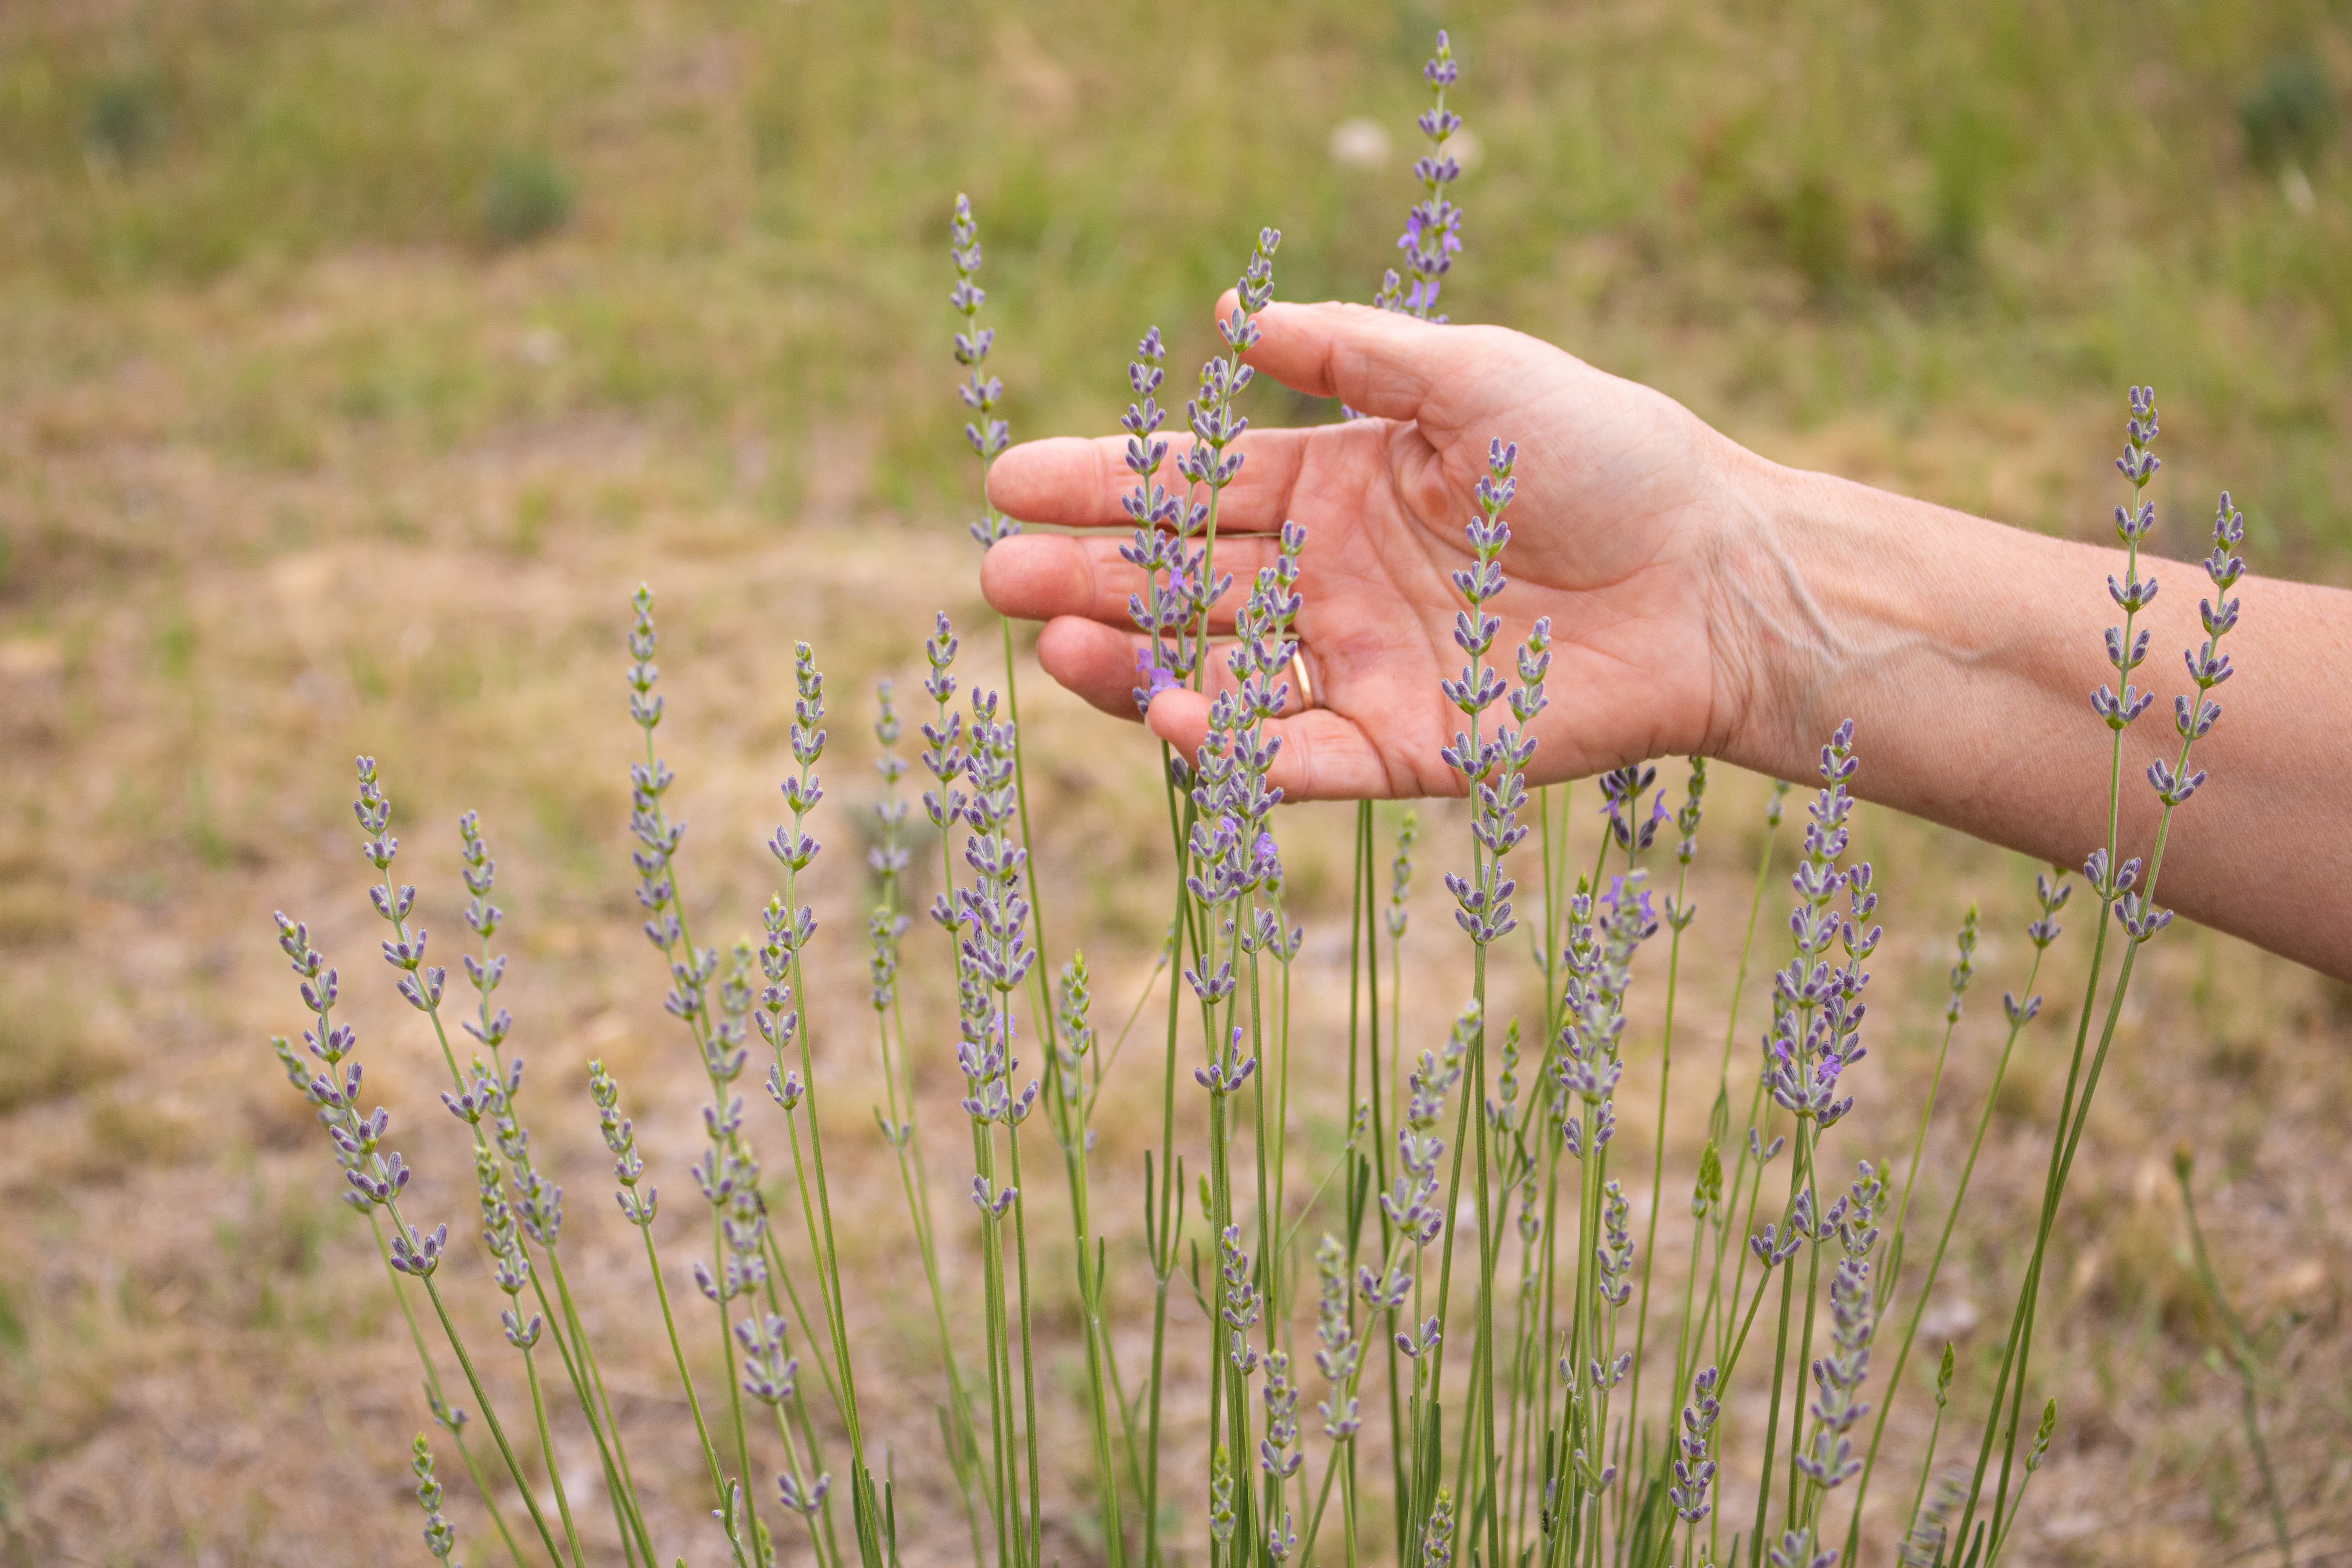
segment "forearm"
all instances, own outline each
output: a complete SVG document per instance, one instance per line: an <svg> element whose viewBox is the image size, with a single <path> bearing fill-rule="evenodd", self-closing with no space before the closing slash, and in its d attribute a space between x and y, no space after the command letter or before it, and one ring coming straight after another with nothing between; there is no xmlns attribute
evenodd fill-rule
<svg viewBox="0 0 2352 1568"><path fill-rule="evenodd" d="M2124 552L2053 540L1842 480L1759 465L1744 492L1752 503L1725 528L1717 616L1727 628L1711 745L1728 761L1788 778L1810 777L1819 743L1843 717L1858 721L1859 795L2064 866L2107 843L2113 736L2089 707L2089 694L2116 677L2105 660L2104 630L2123 619L2105 584L2124 574ZM2244 618L2224 645L2240 672L2213 693L2225 713L2193 757L2210 780L2178 811L2164 853L2158 902L2343 979L2352 975L2352 593L2251 576L2237 584ZM2179 758L2170 697L2192 689L2179 653L2203 642L2197 602L2213 590L2197 565L2142 556L2162 588L2137 622L2152 634L2148 658L2133 678L2159 699L2123 736L2119 844L2123 858L2150 855L2162 807L2145 776L2150 762Z"/></svg>

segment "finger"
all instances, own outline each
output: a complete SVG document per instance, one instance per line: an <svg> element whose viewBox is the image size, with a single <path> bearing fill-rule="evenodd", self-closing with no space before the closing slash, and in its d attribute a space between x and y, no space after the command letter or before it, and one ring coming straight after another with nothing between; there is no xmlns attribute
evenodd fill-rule
<svg viewBox="0 0 2352 1568"><path fill-rule="evenodd" d="M1133 627L1130 597L1149 591L1145 574L1119 554L1125 542L1113 538L1022 533L1001 541L983 556L982 584L987 601L1003 614L1022 619L1046 620L1062 616L1082 616L1124 630ZM1230 632L1260 568L1273 563L1276 552L1275 542L1261 535L1220 540L1213 566L1220 578L1231 575L1232 584L1210 609L1209 628L1213 633Z"/></svg>
<svg viewBox="0 0 2352 1568"><path fill-rule="evenodd" d="M1328 710L1315 709L1268 722L1268 733L1281 742L1268 772L1269 782L1283 791L1286 801L1390 798L1396 791L1389 770L1363 730L1352 721ZM1196 756L1207 737L1211 697L1186 689L1165 691L1152 700L1144 721L1150 731L1189 757Z"/></svg>
<svg viewBox="0 0 2352 1568"><path fill-rule="evenodd" d="M1040 633L1036 649L1040 664L1055 681L1103 712L1134 721L1139 715L1133 693L1139 683L1135 656L1141 639L1134 634L1123 634L1094 619L1065 615L1049 621Z"/></svg>
<svg viewBox="0 0 2352 1568"><path fill-rule="evenodd" d="M1066 616L1051 621L1041 633L1037 647L1040 663L1056 681L1103 711L1129 719L1139 717L1134 693L1144 682L1139 669L1139 658L1150 646L1141 634L1119 631L1090 619ZM1204 691L1196 693L1186 688L1180 693L1203 704L1241 684L1230 667L1231 644L1213 646L1208 654ZM1286 712L1304 711L1304 697L1294 673L1279 676ZM1154 706L1180 694L1171 690L1153 700Z"/></svg>
<svg viewBox="0 0 2352 1568"><path fill-rule="evenodd" d="M1261 339L1246 356L1247 363L1297 391L1315 396L1336 397L1359 412L1402 421L1421 420L1443 380L1474 362L1485 363L1507 349L1514 335L1481 328L1444 326L1396 312L1355 304L1274 302L1255 319Z"/></svg>
<svg viewBox="0 0 2352 1568"><path fill-rule="evenodd" d="M1052 437L1014 446L995 461L989 479L989 500L1002 510L1024 521L1057 526L1093 528L1134 525L1122 501L1142 482L1127 465L1128 437ZM1219 531L1273 531L1283 522L1303 461L1308 429L1265 429L1246 431L1231 448L1243 458L1242 466L1217 501ZM1154 479L1181 500L1207 499L1206 488L1185 481L1176 464L1195 443L1189 434L1168 435L1169 450Z"/></svg>

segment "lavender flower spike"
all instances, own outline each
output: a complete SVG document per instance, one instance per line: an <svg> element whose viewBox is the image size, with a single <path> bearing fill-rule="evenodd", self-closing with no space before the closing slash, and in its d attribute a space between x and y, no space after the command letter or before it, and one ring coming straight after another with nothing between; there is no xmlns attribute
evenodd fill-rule
<svg viewBox="0 0 2352 1568"><path fill-rule="evenodd" d="M1323 1420L1325 1436L1337 1444L1354 1438L1361 1425L1360 1402L1352 1394L1362 1350L1350 1307L1346 1249L1336 1236L1326 1233L1318 1249L1317 1259L1321 1283L1316 1361L1319 1372L1332 1386L1331 1395L1316 1406Z"/></svg>
<svg viewBox="0 0 2352 1568"><path fill-rule="evenodd" d="M400 1153L383 1150L390 1118L383 1107L365 1113L360 1110L363 1069L356 1058L357 1035L350 1025L334 1023L331 1015L339 994L339 975L309 943L308 927L278 913L280 949L291 959L302 1001L316 1021L300 1037L310 1055L327 1069L315 1075L282 1037L271 1041L289 1079L318 1108L319 1120L327 1130L348 1188L343 1201L363 1211L394 1203L412 1177ZM416 1243L404 1234L395 1241L395 1259L406 1255L427 1264L437 1260L438 1244L429 1238Z"/></svg>
<svg viewBox="0 0 2352 1568"><path fill-rule="evenodd" d="M1444 879L1459 907L1456 919L1475 942L1486 946L1517 928L1511 901L1517 883L1502 874L1502 861L1530 831L1517 817L1528 803L1524 772L1537 747L1528 727L1548 703L1544 685L1549 670L1551 638L1549 617L1538 620L1518 657L1519 688L1508 697L1511 723L1498 726L1491 739L1480 735L1480 717L1506 694L1504 679L1486 659L1501 630L1501 620L1485 608L1507 585L1499 561L1511 535L1503 513L1515 496L1517 447L1496 438L1490 445L1488 473L1476 483L1480 516L1465 527L1475 563L1451 574L1469 607L1457 614L1454 637L1469 659L1458 678L1441 680L1442 694L1471 722L1441 754L1478 803L1472 833L1481 849L1470 879L1450 874Z"/></svg>
<svg viewBox="0 0 2352 1568"><path fill-rule="evenodd" d="M1771 1549L1767 1559L1772 1568L1834 1568L1840 1555L1839 1548L1830 1547L1815 1552L1812 1548L1812 1532L1808 1527L1786 1531L1780 1542Z"/></svg>
<svg viewBox="0 0 2352 1568"><path fill-rule="evenodd" d="M1177 462L1178 472L1192 485L1206 488L1206 498L1188 503L1177 529L1181 539L1202 539L1197 570L1179 560L1175 571L1186 580L1190 604L1195 608L1192 642L1204 647L1207 639L1207 612L1231 584L1230 574L1221 578L1214 571L1219 496L1239 472L1244 455L1227 449L1248 429L1248 420L1234 412L1236 398L1255 380L1255 370L1242 357L1261 340L1255 318L1273 299L1273 259L1281 240L1280 230L1262 228L1255 250L1236 285L1237 305L1217 326L1228 352L1210 358L1202 366L1199 388L1185 411L1195 441ZM1144 347L1152 348L1157 338L1148 336Z"/></svg>
<svg viewBox="0 0 2352 1568"><path fill-rule="evenodd" d="M428 1552L438 1561L447 1563L456 1545L455 1531L440 1511L444 1490L436 1478L428 1440L421 1434L414 1441L411 1468L418 1482L415 1489L419 1507L427 1517L423 1534Z"/></svg>
<svg viewBox="0 0 2352 1568"><path fill-rule="evenodd" d="M1408 902L1413 869L1412 854L1418 837L1418 816L1416 812L1407 809L1398 829L1395 853L1391 870L1391 895L1385 916L1386 927L1391 939L1401 941L1406 931L1409 917Z"/></svg>
<svg viewBox="0 0 2352 1568"><path fill-rule="evenodd" d="M1694 1378L1689 1403L1684 1408L1674 1468L1675 1483L1668 1497L1679 1518L1688 1524L1701 1523L1713 1509L1707 1494L1717 1471L1717 1464L1710 1456L1713 1431L1720 1414L1720 1402L1715 1394L1721 1378L1717 1369L1711 1365Z"/></svg>
<svg viewBox="0 0 2352 1568"><path fill-rule="evenodd" d="M1263 1358L1267 1379L1263 1393L1267 1416L1267 1434L1260 1445L1260 1467L1265 1475L1278 1480L1296 1476L1305 1461L1305 1453L1298 1451L1299 1433L1297 1418L1299 1392L1290 1376L1290 1358L1286 1352L1273 1349Z"/></svg>
<svg viewBox="0 0 2352 1568"><path fill-rule="evenodd" d="M1860 765L1853 756L1853 724L1847 720L1822 749L1820 770L1824 785L1811 806L1802 860L1790 881L1801 900L1790 918L1795 949L1788 965L1774 976L1773 1024L1765 1044L1765 1082L1777 1103L1826 1130L1852 1109L1853 1097L1836 1097L1840 1075L1868 1054L1859 1039L1864 1009L1860 1000L1870 975L1860 967L1874 952L1884 933L1879 926L1864 926L1878 906L1867 861L1844 869L1837 864L1852 837L1846 824L1854 802L1847 784ZM1841 942L1846 958L1843 965L1832 962L1831 949ZM1832 906L1842 889L1849 907L1843 914Z"/></svg>
<svg viewBox="0 0 2352 1568"><path fill-rule="evenodd" d="M1613 879L1609 892L1597 907L1590 892L1579 891L1570 904L1564 1016L1555 1044L1552 1074L1561 1090L1559 1108L1566 1149L1580 1159L1606 1148L1613 1132L1613 1092L1624 1068L1619 1053L1626 1023L1624 1007L1635 951L1660 929L1643 872ZM1591 1119L1590 1130L1574 1110L1580 1103Z"/></svg>
<svg viewBox="0 0 2352 1568"><path fill-rule="evenodd" d="M2134 635L2134 617L2157 596L2157 581L2138 576L2138 549L2157 521L2153 501L2144 499L2145 489L2161 465L2150 449L2158 433L2158 420L2152 388L2135 386L2130 390L2131 418L2127 421L2126 451L2116 460L2117 468L2133 487L2133 502L2115 509L2117 536L2128 552L2125 582L2108 577L2110 597L2126 613L2123 627L2108 627L2105 637L2108 660L2118 675L2115 689L2104 684L2092 695L2091 705L2112 731L2119 731L2137 719L2154 700L2154 693L2138 689L2126 679L2147 655L2148 638L2145 630Z"/></svg>
<svg viewBox="0 0 2352 1568"><path fill-rule="evenodd" d="M982 262L982 251L969 196L959 195L956 202L950 252L958 277L950 301L965 320L965 329L954 336L956 363L967 369L966 380L958 387L959 395L975 417L965 427L965 436L985 469L1010 445L1007 423L994 414L1003 391L1001 380L985 373L984 364L992 347L995 331L977 325L977 316L987 296L975 281ZM971 525L971 532L985 552L1000 540L1019 532L1019 524L985 501L983 479L983 517Z"/></svg>
<svg viewBox="0 0 2352 1568"><path fill-rule="evenodd" d="M968 968L1000 994L1012 991L1026 978L1037 956L1028 942L1030 906L1021 889L1028 854L1017 842L1016 735L1011 720L997 721L997 694L974 691L965 773L974 787L964 806L964 820L975 831L967 840L964 858L975 875L974 886L955 889L956 912L966 932L959 948Z"/></svg>
<svg viewBox="0 0 2352 1568"><path fill-rule="evenodd" d="M2209 733L2221 716L2221 707L2208 695L2234 673L2230 656L2220 651L2221 639L2238 624L2241 601L2228 597L2216 609L2214 599L2200 600L2200 618L2208 635L2201 649L2183 649L2183 661L2197 689L2195 697L2180 696L2175 701L2176 729L2183 742L2179 763L2169 765L2160 757L2150 764L2146 773L2160 802L2168 808L2185 803L2207 780L2204 771L2189 772L2187 756L2192 744ZM2244 522L2225 490L2221 497L2215 523L2213 553L2202 563L2220 595L2233 587L2244 571L2243 562L2232 551L2243 540Z"/></svg>
<svg viewBox="0 0 2352 1568"><path fill-rule="evenodd" d="M1797 1469L1822 1488L1835 1488L1860 1472L1863 1467L1848 1432L1871 1408L1854 1397L1868 1372L1870 1343L1874 1331L1874 1299L1869 1285L1870 1266L1856 1257L1843 1261L1832 1283L1832 1352L1813 1362L1811 1371L1819 1392L1810 1409L1817 1423L1811 1447L1794 1458Z"/></svg>
<svg viewBox="0 0 2352 1568"><path fill-rule="evenodd" d="M1137 479L1136 488L1121 496L1122 505L1136 527L1130 544L1121 547L1121 556L1146 574L1148 589L1129 596L1129 616L1151 642L1136 655L1139 684L1133 693L1140 711L1159 694L1186 681L1198 662L1199 645L1190 631L1205 606L1196 600L1203 577L1203 551L1187 549L1186 542L1206 525L1207 502L1187 500L1158 479L1171 444L1160 434L1168 415L1156 397L1165 380L1165 345L1156 326L1146 332L1128 370L1133 398L1120 422L1129 436L1124 461Z"/></svg>
<svg viewBox="0 0 2352 1568"><path fill-rule="evenodd" d="M1445 195L1463 171L1445 143L1462 128L1462 118L1447 106L1447 95L1459 75L1446 32L1438 32L1435 52L1423 72L1433 92L1433 105L1418 118L1418 126L1429 142L1429 151L1413 165L1425 195L1411 210L1397 247L1406 253L1406 267L1412 279L1409 289L1394 268L1388 270L1375 300L1376 307L1444 323L1448 318L1433 312L1445 277L1463 246L1460 231L1463 213Z"/></svg>

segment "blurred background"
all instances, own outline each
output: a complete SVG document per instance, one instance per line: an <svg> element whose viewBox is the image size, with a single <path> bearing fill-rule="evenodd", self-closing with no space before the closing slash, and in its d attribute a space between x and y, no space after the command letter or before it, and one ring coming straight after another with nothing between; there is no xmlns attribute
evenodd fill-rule
<svg viewBox="0 0 2352 1568"><path fill-rule="evenodd" d="M617 1385L649 1428L681 1421L647 1332L577 1064L601 1053L643 1108L683 1201L698 1076L658 1006L667 982L638 942L625 841L625 597L641 579L660 594L671 720L664 751L682 773L700 907L715 930L750 924L769 888L792 644L814 642L833 677L832 994L815 1005L845 1088L829 1112L874 1180L861 1268L904 1267L903 1218L871 1133L857 863L876 677L915 664L930 611L960 617L978 670L995 668L975 587L976 470L952 393L946 244L952 199L968 191L980 218L1014 436L1109 427L1147 325L1168 332L1173 383L1213 342L1207 313L1263 222L1283 228L1283 297L1370 299L1415 192L1420 72L1436 28L1452 29L1468 246L1445 297L1455 319L1507 322L1664 390L1775 458L2084 538L2105 530L2124 386L2158 387L2165 415L2159 552L2200 552L2217 488L2231 487L2257 571L2352 583L2352 11L2342 0L948 4L945 0L91 0L0 7L0 1557L10 1563L192 1563L398 1561L418 1518L401 1489L406 1440L424 1424L413 1359L332 1171L266 1038L302 1022L268 916L306 918L341 964L421 1191L462 1222L462 1129L428 1118L432 1064L371 956L376 938L346 814L350 757L381 758L432 920L454 932L456 813L483 812L517 956L537 1121L575 1184L576 1234L604 1280ZM2206 931L2169 932L2095 1120L2044 1319L2067 1426L2017 1545L2028 1563L2270 1563L2232 1384L2215 1369L2218 1321L2189 1271L2168 1156L2191 1139L2223 1277L2258 1332L2302 1561L2352 1560L2352 993ZM1084 941L1118 1016L1147 982L1163 919L1165 830L1144 742L1055 696L1030 665L1052 941ZM1865 1109L1885 1149L1899 1149L1925 1093L1952 930L1971 900L1986 911L1980 992L1954 1051L1954 1117L1973 1116L2005 987L2021 984L2030 867L1952 837L1868 815L1890 892L1882 1104ZM1968 1352L1995 1352L2060 1082L2070 1005L2058 954L2050 1012L2013 1074L1939 1328ZM1730 776L1711 795L1700 1024L1720 1030L1764 795ZM880 1396L905 1478L916 1561L960 1531L921 1479L935 1470L923 1316L877 1307L875 1354L905 1357L906 1391ZM1343 973L1346 814L1296 813L1297 895ZM1460 955L1435 905L1418 921L1407 1014L1445 1017ZM1459 824L1426 814L1424 886L1459 852ZM676 1549L713 1560L683 1465ZM1261 423L1335 417L1334 408L1265 387ZM935 1137L953 1112L944 1047L922 1067ZM1089 1560L1078 1447L1062 1554ZM1301 1135L1335 1143L1339 1091L1327 1085Z"/></svg>

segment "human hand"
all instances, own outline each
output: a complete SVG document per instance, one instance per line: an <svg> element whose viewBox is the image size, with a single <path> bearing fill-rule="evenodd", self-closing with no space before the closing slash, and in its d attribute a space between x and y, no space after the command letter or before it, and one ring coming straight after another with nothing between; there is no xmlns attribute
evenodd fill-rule
<svg viewBox="0 0 2352 1568"><path fill-rule="evenodd" d="M1716 750L1726 738L1748 680L1719 580L1724 544L1766 466L1661 394L1598 371L1555 347L1504 328L1439 325L1360 306L1274 304L1255 319L1263 335L1247 362L1297 391L1339 398L1372 417L1305 429L1252 429L1236 445L1246 459L1222 502L1215 567L1235 584L1212 613L1212 629L1225 632L1286 519L1306 525L1297 629L1317 705L1274 721L1283 744L1271 776L1291 799L1457 794L1462 784L1438 755L1462 721L1438 688L1464 662L1451 635L1462 600L1449 575L1474 559L1464 535L1492 437L1520 445L1506 592L1487 605L1505 624L1497 656L1548 614L1555 637L1549 708L1537 721L1536 782L1574 777L1654 756ZM1037 652L1050 675L1104 710L1133 718L1138 648L1127 603L1143 576L1118 554L1132 528L1119 500L1131 486L1121 437L1044 439L1012 448L994 465L991 500L1016 519L1105 531L1097 535L1014 535L991 549L982 576L989 602L1010 616L1045 620ZM1168 690L1150 702L1149 727L1189 753L1205 738L1210 693ZM1207 663L1219 686L1232 682L1222 655Z"/></svg>

